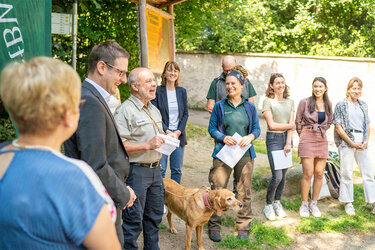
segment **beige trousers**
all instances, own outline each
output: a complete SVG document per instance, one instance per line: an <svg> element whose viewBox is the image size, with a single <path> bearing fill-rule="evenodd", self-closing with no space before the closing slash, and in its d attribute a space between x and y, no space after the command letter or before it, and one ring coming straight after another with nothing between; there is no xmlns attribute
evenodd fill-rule
<svg viewBox="0 0 375 250"><path fill-rule="evenodd" d="M251 211L251 199L252 177L254 161L250 156L244 156L240 160L233 169L221 161L215 158L213 160L213 165L209 173L209 182L211 186L211 189L215 189L226 188L231 174L234 170L233 176L236 181L237 192L238 196L237 198L241 201L243 205L242 209L238 211L236 219L236 223L238 230L248 230L250 226L252 220ZM221 218L214 213L209 220L208 225L209 230L220 230L221 222Z"/></svg>

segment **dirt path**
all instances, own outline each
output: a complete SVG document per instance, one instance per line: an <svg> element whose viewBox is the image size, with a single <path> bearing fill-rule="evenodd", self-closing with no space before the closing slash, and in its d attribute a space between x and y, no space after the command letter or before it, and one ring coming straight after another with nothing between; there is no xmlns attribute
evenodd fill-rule
<svg viewBox="0 0 375 250"><path fill-rule="evenodd" d="M263 209L266 190L262 190L258 192L253 192L252 203L254 218L267 224L286 228L288 235L295 241L287 249L375 249L375 234L343 233L318 233L302 234L295 231L295 225L300 223L300 219L298 213L293 211L287 211L288 217L284 219L271 222L266 221L263 214ZM213 147L213 142L206 138L201 138L197 139L190 139L185 151L183 174L182 184L187 187L194 187L209 186L207 176L212 163L211 155ZM183 221L174 216L173 218L174 224L179 233L171 234L167 228L160 230L160 248L164 250L168 250L172 249L177 250L184 249L185 235L185 225ZM341 209L339 204L336 200L331 199L320 202L320 207L323 214ZM266 155L258 154L255 163L255 169L269 165ZM205 227L203 235L203 243L206 250L217 249L212 241L208 239L207 230ZM222 236L230 234L235 235L234 227L226 227L222 226ZM195 233L193 233L192 249L197 249L196 242ZM235 214L229 211L225 214L235 218ZM165 215L162 223L168 225ZM230 180L228 189L232 189L232 181ZM171 173L167 172L167 178Z"/></svg>
<svg viewBox="0 0 375 250"><path fill-rule="evenodd" d="M268 225L273 225L277 227L285 227L288 235L293 239L293 243L285 249L375 249L375 232L367 234L353 232L347 233L315 233L303 234L295 231L295 226L301 222L298 212L286 210L287 218L270 222L265 219L263 212L266 190L262 190L252 193L252 206L254 219L262 222ZM185 149L184 163L182 179L182 185L193 188L198 188L202 186L209 186L208 179L209 170L212 165L212 158L211 156L214 145L212 140L205 137L201 138L189 139L188 144ZM160 230L159 238L160 237L159 243L161 250L179 250L184 249L185 243L185 224L182 220L175 216L173 218L173 223L178 232L177 234L170 233L168 229L166 217L165 215L162 222L166 227ZM207 128L210 114L199 111L189 110L189 122ZM333 211L340 211L341 207L337 200L329 199L318 202L323 215ZM258 153L255 162L255 171L261 170L262 175L266 176L271 174L268 168L268 160L266 155ZM218 249L212 241L208 238L207 229L205 226L203 234L203 245L206 250ZM291 194L295 194L299 192L299 185L295 182L292 184L287 182L285 187L284 196ZM222 226L222 233L223 238L227 235L236 235L234 228ZM265 140L266 125L264 119L259 119L262 133L258 140ZM198 249L196 243L195 232L193 232L192 249ZM235 214L229 210L223 215L235 218ZM143 249L142 236L139 239L139 249ZM232 178L229 182L228 189L232 190ZM168 169L166 177L170 177L170 173ZM292 139L297 142L299 137Z"/></svg>

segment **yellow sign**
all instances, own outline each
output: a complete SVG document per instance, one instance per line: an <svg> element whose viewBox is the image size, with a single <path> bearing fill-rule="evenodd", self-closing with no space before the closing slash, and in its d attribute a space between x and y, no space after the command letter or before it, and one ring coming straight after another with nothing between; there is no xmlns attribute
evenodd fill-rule
<svg viewBox="0 0 375 250"><path fill-rule="evenodd" d="M164 68L165 63L172 59L171 52L170 29L170 19L159 14L149 9L146 9L147 27L148 51L148 65L151 70L155 73L161 74Z"/></svg>

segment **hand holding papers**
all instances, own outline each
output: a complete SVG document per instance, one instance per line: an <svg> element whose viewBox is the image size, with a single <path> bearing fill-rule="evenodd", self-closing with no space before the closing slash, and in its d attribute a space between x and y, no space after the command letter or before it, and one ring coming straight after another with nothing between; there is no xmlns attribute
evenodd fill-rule
<svg viewBox="0 0 375 250"><path fill-rule="evenodd" d="M275 150L277 151L272 151L272 155L274 163L274 166L275 170L285 169L291 167L292 165L292 152L287 153L286 157L284 151L285 150Z"/></svg>
<svg viewBox="0 0 375 250"><path fill-rule="evenodd" d="M225 145L218 153L216 156L222 161L230 167L233 168L251 146L251 144L248 144L250 145L243 147L238 146L238 142L240 142L242 138L238 133L233 134L233 138L237 141L237 144L232 146Z"/></svg>
<svg viewBox="0 0 375 250"><path fill-rule="evenodd" d="M158 132L157 136L161 137L164 139L165 143L160 146L162 147L155 149L156 151L169 156L180 144L180 140L173 138L164 134L159 134Z"/></svg>

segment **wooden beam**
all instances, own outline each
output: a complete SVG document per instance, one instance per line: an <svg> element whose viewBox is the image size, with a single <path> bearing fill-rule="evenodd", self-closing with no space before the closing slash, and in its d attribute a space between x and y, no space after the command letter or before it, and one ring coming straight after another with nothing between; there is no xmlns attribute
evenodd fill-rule
<svg viewBox="0 0 375 250"><path fill-rule="evenodd" d="M173 15L153 6L148 4L146 4L146 8L157 13L158 14L163 16L169 19L173 19Z"/></svg>
<svg viewBox="0 0 375 250"><path fill-rule="evenodd" d="M138 22L139 27L140 47L140 66L143 67L148 67L148 53L147 34L147 30L146 9L146 0L140 0L138 4L138 18L139 24Z"/></svg>
<svg viewBox="0 0 375 250"><path fill-rule="evenodd" d="M174 24L174 20L172 17L170 20L170 35L171 53L171 60L174 61L175 61L175 33ZM174 5L169 5L168 7L168 11L171 16L173 17L173 10Z"/></svg>
<svg viewBox="0 0 375 250"><path fill-rule="evenodd" d="M167 7L171 5L173 5L184 2L184 1L188 1L186 0L170 0L168 1L163 3L157 4L153 7L159 8L159 9ZM139 0L129 0L129 1L134 3L137 4L138 4ZM148 3L149 5L154 6L149 3Z"/></svg>
<svg viewBox="0 0 375 250"><path fill-rule="evenodd" d="M187 0L172 0L168 1L168 2L157 5L156 6L156 7L161 9L162 8L169 7L167 6L174 5L185 1Z"/></svg>

